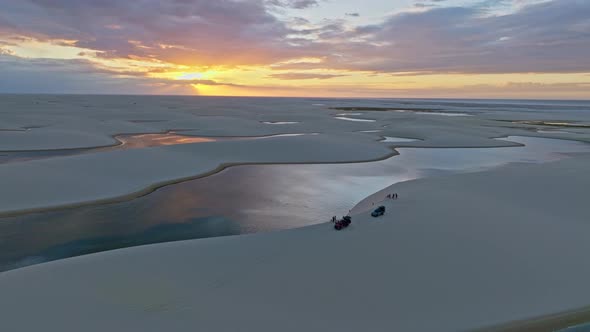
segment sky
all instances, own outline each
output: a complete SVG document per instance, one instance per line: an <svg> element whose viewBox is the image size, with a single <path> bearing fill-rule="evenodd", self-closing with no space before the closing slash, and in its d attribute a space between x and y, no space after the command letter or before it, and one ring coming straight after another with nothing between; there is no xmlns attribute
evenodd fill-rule
<svg viewBox="0 0 590 332"><path fill-rule="evenodd" d="M0 93L165 94L245 96L420 98L469 98L590 99L590 0L159 0L0 0Z"/></svg>

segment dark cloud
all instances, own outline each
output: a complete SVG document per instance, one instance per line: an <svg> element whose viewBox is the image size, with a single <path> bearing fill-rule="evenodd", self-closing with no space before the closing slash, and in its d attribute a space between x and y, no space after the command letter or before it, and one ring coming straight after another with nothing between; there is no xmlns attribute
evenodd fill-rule
<svg viewBox="0 0 590 332"><path fill-rule="evenodd" d="M360 17L360 14L356 12L352 13L345 13L346 16L355 17Z"/></svg>

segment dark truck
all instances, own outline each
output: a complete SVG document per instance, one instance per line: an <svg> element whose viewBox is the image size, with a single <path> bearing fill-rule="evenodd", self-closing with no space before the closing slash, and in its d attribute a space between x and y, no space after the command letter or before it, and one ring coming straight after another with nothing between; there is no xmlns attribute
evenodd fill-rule
<svg viewBox="0 0 590 332"><path fill-rule="evenodd" d="M378 208L374 210L371 214L372 217L378 217L384 215L385 211L385 206L379 206Z"/></svg>
<svg viewBox="0 0 590 332"><path fill-rule="evenodd" d="M351 217L349 216L345 216L340 220L335 221L334 227L336 230L340 230L347 227L351 224Z"/></svg>

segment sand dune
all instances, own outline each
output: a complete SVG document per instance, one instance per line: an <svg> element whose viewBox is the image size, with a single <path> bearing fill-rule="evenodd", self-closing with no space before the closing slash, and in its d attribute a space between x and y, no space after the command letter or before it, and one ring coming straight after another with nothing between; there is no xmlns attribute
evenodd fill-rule
<svg viewBox="0 0 590 332"><path fill-rule="evenodd" d="M478 173L447 175L396 184L353 209L353 226L337 233L329 223L280 232L167 243L130 248L71 258L0 273L0 307L2 328L8 331L167 331L193 329L208 331L452 331L490 327L584 307L590 303L588 251L590 230L588 196L590 155L574 154L571 158L544 164L513 164ZM197 108L186 106L186 101L164 97L159 105L143 100L138 105L129 103L133 97L115 97L93 113L79 106L87 97L59 97L58 102L7 110L0 137L4 150L100 146L111 141L113 135L126 132L147 133L184 128L186 134L206 136L239 136L281 134L286 126L269 126L263 121L288 121L299 132L319 135L247 141L199 143L79 155L0 165L0 213L111 199L148 190L155 185L208 173L227 163L294 162L348 162L379 159L392 154L395 146L438 147L514 146L509 142L491 138L512 135L590 140L590 133L577 129L574 134L539 133L537 128L511 120L552 120L552 113L521 111L509 108L495 111L478 110L468 117L421 116L397 112L367 111L364 117L376 120L370 123L337 120L331 106L355 106L353 101L325 101L325 106L302 106L301 101L271 100L255 106L205 101ZM380 204L386 192L399 192L400 200L386 200L387 214L380 218L369 217L368 202ZM394 143L379 142L386 136L414 138L419 141ZM559 113L560 117L582 118L580 111ZM2 99L5 105L14 106L18 96ZM19 130L43 125L49 129ZM454 111L469 112L458 105ZM33 134L22 140L17 136Z"/></svg>
<svg viewBox="0 0 590 332"><path fill-rule="evenodd" d="M376 122L354 122L335 119L342 112L330 108L330 104L344 107L353 101L334 100L319 108L304 99L266 100L245 104L239 99L204 99L191 103L186 98L162 97L155 103L152 99L129 96L94 97L86 96L38 96L36 104L31 104L27 96L5 96L0 102L3 112L3 121L0 133L0 151L84 148L115 144L114 135L129 133L159 133L178 129L184 135L207 136L258 136L291 133L318 133L318 135L302 137L280 137L264 140L217 142L146 148L132 151L109 151L0 165L0 177L3 181L0 191L0 214L108 200L145 193L162 184L207 174L229 164L251 163L338 162L355 162L382 159L394 153L389 147L482 147L514 146L514 143L499 141L491 138L514 135L573 139L590 142L590 131L575 133L539 133L526 124L493 120L500 119L544 119L551 113L517 112L475 112L469 117L420 116L412 113L365 111L363 116ZM392 142L387 146L379 142L384 137L405 137L418 140L410 142ZM298 122L287 126L269 126L265 121L283 121ZM579 113L564 110L561 116L576 119ZM368 104L380 104L380 101L363 101ZM461 111L466 112L474 108L470 106Z"/></svg>
<svg viewBox="0 0 590 332"><path fill-rule="evenodd" d="M233 331L244 328L251 331L426 331L456 331L488 326L586 306L590 295L586 287L590 274L586 253L590 250L587 195L590 179L586 175L590 156L582 156L540 165L516 164L485 172L446 176L402 183L390 189L400 194L400 200L385 202L388 210L384 217L376 219L365 213L353 216L354 224L347 231L336 232L327 224L282 232L161 244L106 252L39 265L0 274L3 295L0 299L3 325L11 330L84 331L124 330L129 331L180 330L189 326L208 331Z"/></svg>

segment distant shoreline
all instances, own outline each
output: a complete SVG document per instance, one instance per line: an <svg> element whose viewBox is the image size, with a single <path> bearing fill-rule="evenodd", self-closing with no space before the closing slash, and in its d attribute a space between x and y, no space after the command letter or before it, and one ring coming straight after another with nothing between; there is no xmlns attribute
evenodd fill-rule
<svg viewBox="0 0 590 332"><path fill-rule="evenodd" d="M136 97L186 97L209 98L242 98L246 99L251 98L281 99L336 100L387 100L394 101L398 100L423 101L479 101L483 102L488 101L507 101L530 102L538 101L545 102L590 102L590 99L565 99L561 98L533 99L526 98L522 99L514 98L483 98L473 97L469 98L447 97L391 97L387 98L381 97L368 97L362 96L356 97L352 96L348 97L332 96L313 96L309 97L305 96L242 96L238 95L234 96L226 95L207 95L185 94L113 94L107 93L103 94L97 93L62 93L40 92L26 92L20 93L4 92L0 92L0 96L91 96Z"/></svg>

